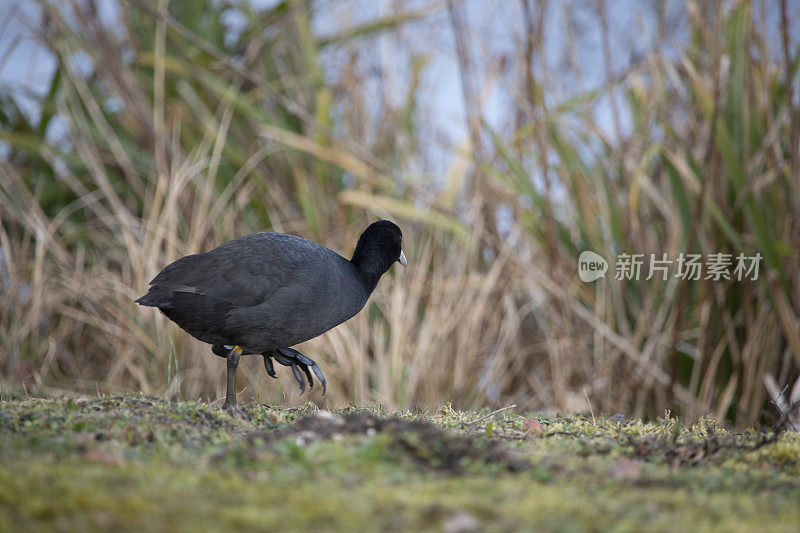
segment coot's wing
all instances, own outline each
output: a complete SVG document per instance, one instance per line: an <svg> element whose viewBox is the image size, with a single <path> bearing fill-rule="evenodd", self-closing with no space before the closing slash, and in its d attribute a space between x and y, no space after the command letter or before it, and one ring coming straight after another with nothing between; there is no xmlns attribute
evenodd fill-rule
<svg viewBox="0 0 800 533"><path fill-rule="evenodd" d="M250 307L264 303L275 291L294 283L318 258L334 253L317 244L299 237L278 233L258 233L239 238L224 244L210 252L183 257L169 265L151 281L151 291L170 291L194 293L216 298L227 302L236 307Z"/></svg>

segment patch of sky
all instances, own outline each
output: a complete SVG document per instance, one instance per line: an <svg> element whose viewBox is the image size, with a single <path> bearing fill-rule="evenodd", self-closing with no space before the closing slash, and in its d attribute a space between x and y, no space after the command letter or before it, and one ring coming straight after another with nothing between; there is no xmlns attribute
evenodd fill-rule
<svg viewBox="0 0 800 533"><path fill-rule="evenodd" d="M45 138L48 144L56 147L63 152L66 152L71 149L71 143L69 140L69 128L68 123L62 116L57 114L50 119L45 130Z"/></svg>
<svg viewBox="0 0 800 533"><path fill-rule="evenodd" d="M55 60L35 39L32 31L40 17L40 7L32 2L0 2L0 46L0 90L11 97L29 122L35 125L41 120L38 100L47 92L55 67Z"/></svg>
<svg viewBox="0 0 800 533"><path fill-rule="evenodd" d="M247 27L248 23L248 16L241 10L234 8L224 10L220 18L225 27L224 42L226 48L231 48L238 42L242 34Z"/></svg>

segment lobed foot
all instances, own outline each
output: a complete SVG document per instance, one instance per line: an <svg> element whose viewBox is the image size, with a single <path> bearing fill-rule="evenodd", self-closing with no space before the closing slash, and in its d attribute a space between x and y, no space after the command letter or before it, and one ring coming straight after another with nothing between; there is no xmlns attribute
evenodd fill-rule
<svg viewBox="0 0 800 533"><path fill-rule="evenodd" d="M282 348L262 353L266 371L270 377L277 378L273 363L273 359L283 366L289 366L295 379L299 383L301 396L305 391L305 382L303 377L304 373L309 383L309 388L313 389L314 383L312 373L316 375L322 386L322 394L326 394L326 380L318 364L312 359L295 349L291 348ZM212 351L215 355L228 358L232 350L232 346L218 345L212 345ZM235 409L235 396L230 406L226 400L225 409ZM235 366L232 374L235 376Z"/></svg>
<svg viewBox="0 0 800 533"><path fill-rule="evenodd" d="M312 372L316 375L322 386L323 390L322 394L326 394L326 380L320 368L316 362L293 348L282 348L262 353L267 373L274 378L276 377L272 361L273 357L279 364L290 367L296 380L300 386L301 396L305 391L305 384L301 371L305 374L309 384L309 388L313 389L313 381Z"/></svg>

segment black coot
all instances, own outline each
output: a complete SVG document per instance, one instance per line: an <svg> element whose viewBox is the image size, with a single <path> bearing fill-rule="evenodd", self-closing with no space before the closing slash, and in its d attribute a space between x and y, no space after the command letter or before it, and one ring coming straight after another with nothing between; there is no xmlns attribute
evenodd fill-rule
<svg viewBox="0 0 800 533"><path fill-rule="evenodd" d="M406 259L401 247L402 235L399 227L390 221L382 220L370 225L359 238L352 259L348 260L329 249L300 237L279 233L258 233L235 239L205 253L186 256L168 265L151 281L148 293L135 301L142 305L155 307L195 338L212 345L213 353L227 358L227 392L225 408L236 406L235 378L239 357L243 354L262 354L268 374L275 377L272 359L291 368L303 392L305 387L300 370L304 372L313 388L312 371L317 375L325 392L326 381L317 364L291 346L318 336L352 317L361 310L383 274L397 261L406 266Z"/></svg>

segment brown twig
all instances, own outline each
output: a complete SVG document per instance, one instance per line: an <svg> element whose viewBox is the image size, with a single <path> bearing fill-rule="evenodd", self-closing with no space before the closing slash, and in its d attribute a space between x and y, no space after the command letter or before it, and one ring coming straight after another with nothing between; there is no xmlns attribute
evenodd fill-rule
<svg viewBox="0 0 800 533"><path fill-rule="evenodd" d="M516 403L511 405L507 406L494 411L486 415L472 421L466 423L465 425L469 427L474 425L491 417L499 413L516 407Z"/></svg>

